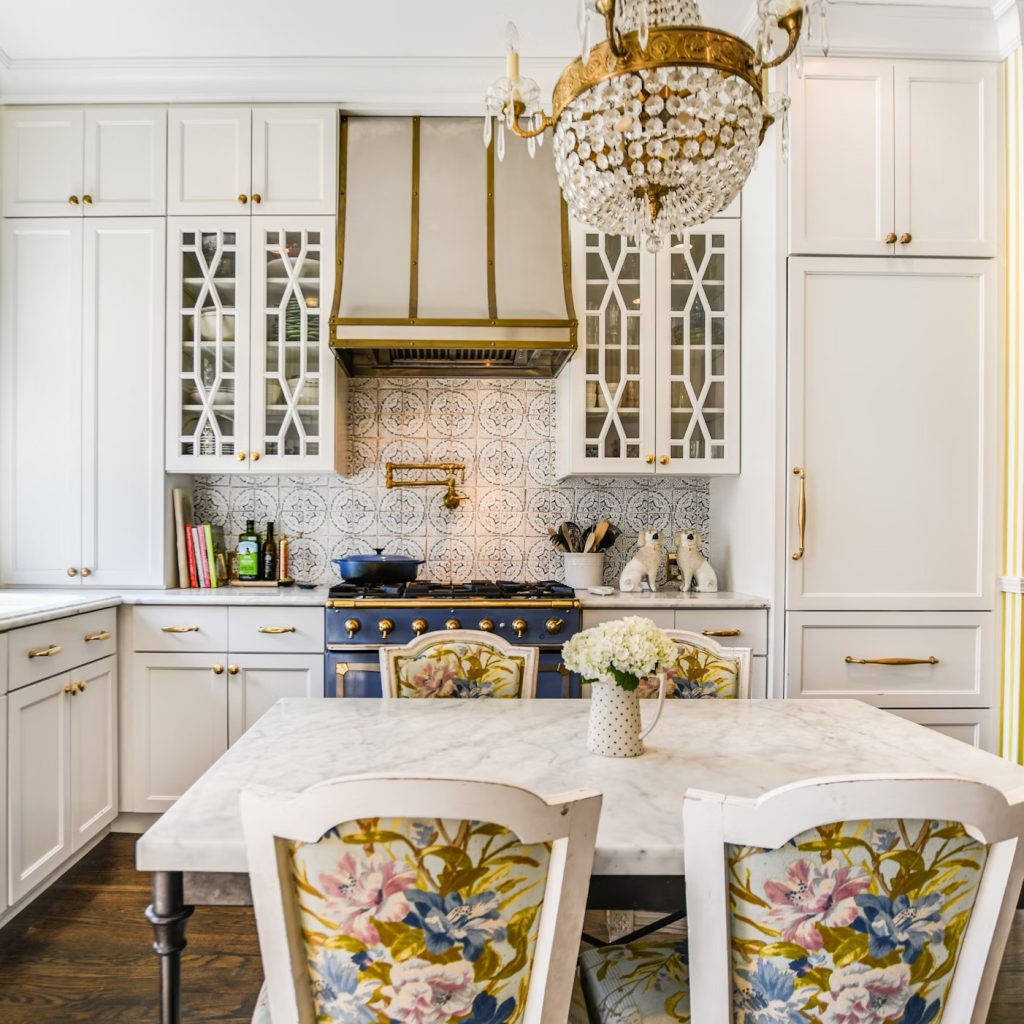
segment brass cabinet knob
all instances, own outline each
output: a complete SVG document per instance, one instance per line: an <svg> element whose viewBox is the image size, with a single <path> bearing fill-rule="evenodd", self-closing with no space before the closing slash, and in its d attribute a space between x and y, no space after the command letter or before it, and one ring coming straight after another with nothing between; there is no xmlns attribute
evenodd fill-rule
<svg viewBox="0 0 1024 1024"><path fill-rule="evenodd" d="M545 628L548 633L552 635L560 633L564 626L564 620L557 618L549 618L545 623Z"/></svg>
<svg viewBox="0 0 1024 1024"><path fill-rule="evenodd" d="M212 670L215 675L220 675L224 673L224 666L220 664L215 664Z"/></svg>
<svg viewBox="0 0 1024 1024"><path fill-rule="evenodd" d="M395 625L394 621L389 618L384 618L378 621L378 629L383 640L387 638L394 629Z"/></svg>
<svg viewBox="0 0 1024 1024"><path fill-rule="evenodd" d="M660 465L665 466L669 464L670 459L668 455L663 455L659 457L658 461Z"/></svg>
<svg viewBox="0 0 1024 1024"><path fill-rule="evenodd" d="M895 232L889 232L885 238L885 244L895 244L897 241L897 236Z"/></svg>
<svg viewBox="0 0 1024 1024"><path fill-rule="evenodd" d="M230 664L228 667L228 673L231 675L237 675L240 670L238 664Z"/></svg>
<svg viewBox="0 0 1024 1024"><path fill-rule="evenodd" d="M69 204L77 206L79 203L79 199L77 195L71 195L68 199Z"/></svg>
<svg viewBox="0 0 1024 1024"><path fill-rule="evenodd" d="M648 454L645 458L645 462L649 465L653 465L655 461L655 457L654 454Z"/></svg>
<svg viewBox="0 0 1024 1024"><path fill-rule="evenodd" d="M93 202L93 197L89 194L83 194L82 201L87 205L91 205Z"/></svg>
<svg viewBox="0 0 1024 1024"><path fill-rule="evenodd" d="M247 195L243 194L238 194L238 200L239 204L243 205L247 204L248 200Z"/></svg>
<svg viewBox="0 0 1024 1024"><path fill-rule="evenodd" d="M84 567L81 571L82 577L85 578L91 576L91 571L88 567Z"/></svg>
<svg viewBox="0 0 1024 1024"><path fill-rule="evenodd" d="M237 452L236 457L237 461L242 462L246 460L247 456L245 452Z"/></svg>
<svg viewBox="0 0 1024 1024"><path fill-rule="evenodd" d="M484 632L493 632L495 627L494 621L488 618L483 618L478 623L478 629Z"/></svg>
<svg viewBox="0 0 1024 1024"><path fill-rule="evenodd" d="M908 232L906 232L901 235L899 239L899 243L903 245L909 244L912 240L912 235Z"/></svg>
<svg viewBox="0 0 1024 1024"><path fill-rule="evenodd" d="M351 639L361 630L361 621L355 618L350 618L345 621L345 626L349 639Z"/></svg>
<svg viewBox="0 0 1024 1024"><path fill-rule="evenodd" d="M260 458L260 453L257 451L252 451L250 454L252 461L258 461Z"/></svg>
<svg viewBox="0 0 1024 1024"><path fill-rule="evenodd" d="M448 630L457 630L461 628L461 623L459 619L455 618L450 618L445 623L445 628Z"/></svg>
<svg viewBox="0 0 1024 1024"><path fill-rule="evenodd" d="M428 629L428 624L423 618L417 618L411 623L411 627L417 637L421 635Z"/></svg>
<svg viewBox="0 0 1024 1024"><path fill-rule="evenodd" d="M87 685L83 680L78 682L74 682L71 684L73 693L83 692L87 689Z"/></svg>
<svg viewBox="0 0 1024 1024"><path fill-rule="evenodd" d="M67 575L72 578L77 576L78 571L75 567L70 567L67 571Z"/></svg>
<svg viewBox="0 0 1024 1024"><path fill-rule="evenodd" d="M74 695L76 691L74 684L68 684L64 686L63 691L66 694Z"/></svg>
<svg viewBox="0 0 1024 1024"><path fill-rule="evenodd" d="M262 201L262 195L259 193L255 193L251 196L253 204L260 204Z"/></svg>
<svg viewBox="0 0 1024 1024"><path fill-rule="evenodd" d="M511 625L513 630L518 638L522 638L527 630L527 624L525 620L521 618L516 618Z"/></svg>

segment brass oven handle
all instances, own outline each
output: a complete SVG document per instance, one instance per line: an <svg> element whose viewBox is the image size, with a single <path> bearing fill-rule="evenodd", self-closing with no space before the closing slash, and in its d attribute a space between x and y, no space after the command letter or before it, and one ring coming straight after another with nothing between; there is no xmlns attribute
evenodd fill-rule
<svg viewBox="0 0 1024 1024"><path fill-rule="evenodd" d="M258 632L262 634L279 635L281 634L296 633L296 627L290 626L286 627L280 626L262 626L258 628Z"/></svg>
<svg viewBox="0 0 1024 1024"><path fill-rule="evenodd" d="M85 635L84 640L86 642L109 640L113 634L109 631L105 630L94 633Z"/></svg>
<svg viewBox="0 0 1024 1024"><path fill-rule="evenodd" d="M50 657L55 656L61 653L62 649L61 645L55 644L49 644L45 649L30 650L27 655L29 659L33 659L43 657Z"/></svg>
<svg viewBox="0 0 1024 1024"><path fill-rule="evenodd" d="M199 626L165 626L160 629L167 634L181 634L201 631Z"/></svg>
<svg viewBox="0 0 1024 1024"><path fill-rule="evenodd" d="M866 665L900 666L921 665L935 665L939 663L939 659L933 656L924 659L906 658L891 658L869 659L857 658L847 655L844 660L847 664Z"/></svg>
<svg viewBox="0 0 1024 1024"><path fill-rule="evenodd" d="M799 547L797 551L792 553L792 560L799 560L803 558L805 551L805 537L807 514L806 487L806 476L802 467L794 467L793 472L800 479L800 487L798 513Z"/></svg>
<svg viewBox="0 0 1024 1024"><path fill-rule="evenodd" d="M731 628L729 629L721 629L715 630L711 629L702 631L702 635L709 637L735 637L741 635L741 629L737 628Z"/></svg>

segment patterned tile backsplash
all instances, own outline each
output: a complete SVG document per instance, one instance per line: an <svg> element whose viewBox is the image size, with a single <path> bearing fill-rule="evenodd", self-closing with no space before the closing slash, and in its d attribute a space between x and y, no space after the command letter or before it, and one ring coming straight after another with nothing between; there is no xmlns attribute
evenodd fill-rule
<svg viewBox="0 0 1024 1024"><path fill-rule="evenodd" d="M548 527L570 518L583 527L609 517L624 533L606 556L605 581L613 585L634 547L639 529L700 529L708 539L709 489L707 480L672 477L576 478L559 483L555 477L555 386L553 381L401 380L360 379L350 382L348 408L350 446L349 475L201 476L195 478L196 520L223 525L230 545L251 517L261 532L267 520L291 540L292 576L301 581L335 582L339 577L330 559L380 548L426 560L420 578L461 581L477 578L562 579L562 565L547 536ZM454 511L442 506L443 488L385 488L385 462L460 461L468 468L464 492L471 498Z"/></svg>

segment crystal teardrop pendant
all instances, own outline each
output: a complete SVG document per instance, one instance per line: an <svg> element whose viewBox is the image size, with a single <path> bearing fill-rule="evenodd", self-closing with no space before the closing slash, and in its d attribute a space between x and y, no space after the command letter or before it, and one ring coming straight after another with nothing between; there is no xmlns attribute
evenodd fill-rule
<svg viewBox="0 0 1024 1024"><path fill-rule="evenodd" d="M485 148L489 147L491 143L493 135L493 123L490 115L486 114L484 118L483 133L483 141Z"/></svg>
<svg viewBox="0 0 1024 1024"><path fill-rule="evenodd" d="M505 120L500 120L498 124L496 142L496 152L499 162L504 161L505 151Z"/></svg>

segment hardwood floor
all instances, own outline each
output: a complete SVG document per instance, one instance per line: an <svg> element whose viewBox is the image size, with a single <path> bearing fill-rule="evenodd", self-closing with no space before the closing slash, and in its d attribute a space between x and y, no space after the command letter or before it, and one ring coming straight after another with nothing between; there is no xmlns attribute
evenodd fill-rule
<svg viewBox="0 0 1024 1024"><path fill-rule="evenodd" d="M0 1024L156 1024L156 958L151 952L152 933L142 914L149 900L149 879L133 870L134 836L112 835L0 932ZM190 923L184 963L185 1021L248 1024L262 975L251 909L199 907ZM987 1024L1019 1024L1024 1018L1024 911L1018 911ZM588 920L588 930L597 931L604 917Z"/></svg>

